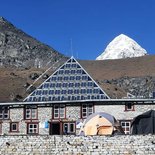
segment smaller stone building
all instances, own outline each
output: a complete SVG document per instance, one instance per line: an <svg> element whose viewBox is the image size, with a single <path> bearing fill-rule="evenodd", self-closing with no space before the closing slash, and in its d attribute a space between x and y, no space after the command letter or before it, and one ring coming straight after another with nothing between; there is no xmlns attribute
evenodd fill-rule
<svg viewBox="0 0 155 155"><path fill-rule="evenodd" d="M105 112L110 114L114 116L120 123L126 134L130 134L130 127L132 119L138 115L151 109L155 109L155 101L152 99L111 99L105 92L93 79L81 65L72 57L68 61L59 68L46 80L35 90L22 102L6 103L1 103L0 110L0 134L15 134L19 135L24 134L44 134L46 135L77 134L82 123L89 115L95 112Z"/></svg>

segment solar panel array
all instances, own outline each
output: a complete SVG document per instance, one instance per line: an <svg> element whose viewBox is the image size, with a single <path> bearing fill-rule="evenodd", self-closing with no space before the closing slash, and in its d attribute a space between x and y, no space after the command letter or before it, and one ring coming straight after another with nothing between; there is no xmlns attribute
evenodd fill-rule
<svg viewBox="0 0 155 155"><path fill-rule="evenodd" d="M70 101L87 100L91 100L89 101L96 100L107 99L109 98L105 93L91 77L76 60L72 57L69 60L56 71L44 82L26 98L25 101L30 102L52 101Z"/></svg>

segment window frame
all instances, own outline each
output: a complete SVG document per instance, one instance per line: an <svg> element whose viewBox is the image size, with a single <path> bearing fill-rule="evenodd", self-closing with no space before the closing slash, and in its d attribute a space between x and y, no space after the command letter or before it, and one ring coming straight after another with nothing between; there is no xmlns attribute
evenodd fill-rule
<svg viewBox="0 0 155 155"><path fill-rule="evenodd" d="M62 130L63 134L71 135L75 135L76 133L76 125L75 121L70 121L66 122L63 122L62 126ZM68 126L68 130L66 133L65 128L65 124L67 124ZM73 124L73 133L71 130L71 126L70 125Z"/></svg>
<svg viewBox="0 0 155 155"><path fill-rule="evenodd" d="M121 120L120 123L123 130L125 134L130 134L131 126L131 120ZM125 123L125 125L124 126L121 124ZM127 126L127 123L129 123L129 126Z"/></svg>
<svg viewBox="0 0 155 155"><path fill-rule="evenodd" d="M135 107L133 103L125 103L125 111L135 111ZM128 108L129 104L131 107L132 108Z"/></svg>
<svg viewBox="0 0 155 155"><path fill-rule="evenodd" d="M85 119L90 115L94 113L94 104L92 103L84 103L82 104L81 105L81 118L84 119ZM92 111L90 114L89 109L90 111L89 107L90 108L89 106L91 105L91 109ZM85 110L85 112L82 110L84 110L83 105L86 105ZM84 117L84 112L86 115Z"/></svg>
<svg viewBox="0 0 155 155"><path fill-rule="evenodd" d="M37 122L30 122L32 123L27 123L27 134L32 135L38 135L39 133L39 123ZM31 125L37 125L37 129L36 127L37 131L36 129L37 132L31 133L29 132L30 126ZM34 128L31 129L34 130Z"/></svg>
<svg viewBox="0 0 155 155"><path fill-rule="evenodd" d="M10 122L10 132L19 132L19 122ZM11 125L16 124L16 130L13 130L13 126Z"/></svg>
<svg viewBox="0 0 155 155"><path fill-rule="evenodd" d="M3 111L0 111L0 116L1 114L2 118L0 118L0 120L9 120L10 118L10 107L8 106L1 106L0 109L1 110ZM6 107L7 109L7 118L3 117L6 115L5 110Z"/></svg>
<svg viewBox="0 0 155 155"><path fill-rule="evenodd" d="M52 110L52 118L57 120L58 119L65 119L66 117L66 105L64 104L54 104ZM60 110L61 106L64 107L63 112L63 117L61 117L61 111L60 113L61 108ZM59 116L56 117L55 115L57 114ZM56 110L55 107L58 107ZM57 113L56 112L57 109Z"/></svg>
<svg viewBox="0 0 155 155"><path fill-rule="evenodd" d="M24 109L24 119L27 120L37 120L38 118L38 107L35 105L31 106L25 106ZM35 116L33 119L32 114L32 110L35 109ZM30 110L30 115L29 113L30 117L28 119L27 115L27 111ZM33 108L34 107L36 108Z"/></svg>

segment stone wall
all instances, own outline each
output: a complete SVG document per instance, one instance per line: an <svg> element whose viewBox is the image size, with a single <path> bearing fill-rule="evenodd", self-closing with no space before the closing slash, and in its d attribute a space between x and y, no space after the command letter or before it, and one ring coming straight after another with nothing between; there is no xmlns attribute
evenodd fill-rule
<svg viewBox="0 0 155 155"><path fill-rule="evenodd" d="M39 134L43 134L45 135L49 134L49 125L46 129L45 127L45 123L51 122L52 117L52 107L38 107L38 119L34 120L24 120L24 108L10 108L10 119L6 120L3 120L1 123L2 127L1 131L2 130L0 134L4 134L6 135L10 134L11 136L12 134L14 135L26 134L27 132L27 123L35 123L37 122L39 126ZM134 111L125 111L125 105L94 105L94 112L104 112L108 113L112 115L118 120L125 120L129 121L133 119L135 117L149 110L154 109L155 109L155 105L134 105ZM80 118L81 116L81 109L80 105L74 106L76 105L73 106L66 106L66 118L62 120L65 121L74 121L78 124L79 122L83 122L84 120ZM10 123L13 122L17 122L19 125L19 131L17 132L10 132ZM76 134L78 134L79 130L79 128L76 129ZM60 121L56 119L54 120L52 120L53 121Z"/></svg>
<svg viewBox="0 0 155 155"><path fill-rule="evenodd" d="M135 117L139 115L152 109L155 110L155 105L134 105L134 111L125 111L125 105L95 105L95 112L105 112L112 115L118 120L131 120Z"/></svg>
<svg viewBox="0 0 155 155"><path fill-rule="evenodd" d="M126 135L128 136L121 135L123 136L91 136L87 137L81 136L0 136L0 154L3 155L14 155L12 154L19 155L26 155L30 154L37 155L41 155L45 154L47 155L51 154L66 155L99 155L103 154L118 155L122 154L125 155L131 155L136 154L140 155L145 154L151 155L149 154L155 154L155 135L141 135L133 136Z"/></svg>
<svg viewBox="0 0 155 155"><path fill-rule="evenodd" d="M81 111L80 107L81 108L80 106L67 106L66 109L66 118L67 118L71 120L77 120L81 117L80 113L81 115L80 109Z"/></svg>

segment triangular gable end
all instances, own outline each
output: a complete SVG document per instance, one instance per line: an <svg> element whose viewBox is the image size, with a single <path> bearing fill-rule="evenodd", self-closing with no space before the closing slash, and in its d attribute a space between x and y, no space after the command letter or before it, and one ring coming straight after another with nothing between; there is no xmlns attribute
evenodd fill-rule
<svg viewBox="0 0 155 155"><path fill-rule="evenodd" d="M29 102L38 102L49 101L54 102L52 101L61 102L65 102L64 101L68 102L83 101L87 100L88 101L98 100L109 99L109 97L93 79L85 70L76 60L74 57L72 57L68 60L58 69L46 80L35 90L27 97L26 97L24 101Z"/></svg>

